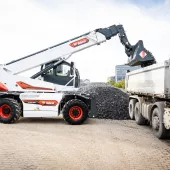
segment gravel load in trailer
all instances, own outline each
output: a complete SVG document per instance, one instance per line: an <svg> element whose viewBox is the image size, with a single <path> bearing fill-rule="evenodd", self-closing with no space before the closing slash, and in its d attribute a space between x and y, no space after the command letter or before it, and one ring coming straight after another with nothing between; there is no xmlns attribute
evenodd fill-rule
<svg viewBox="0 0 170 170"><path fill-rule="evenodd" d="M95 118L104 119L113 119L122 120L129 119L128 110L128 94L127 94L121 90L113 86L106 83L89 83L87 84L81 85L81 86L78 91L79 92L83 93L87 93L91 95L91 97L95 98L96 99L97 117Z"/></svg>

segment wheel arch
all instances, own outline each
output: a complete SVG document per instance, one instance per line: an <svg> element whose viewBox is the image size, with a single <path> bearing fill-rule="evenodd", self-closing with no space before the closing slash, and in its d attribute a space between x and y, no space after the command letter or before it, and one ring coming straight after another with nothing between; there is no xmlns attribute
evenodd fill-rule
<svg viewBox="0 0 170 170"><path fill-rule="evenodd" d="M137 103L138 102L139 102L140 108L140 112L142 112L142 108L143 98L138 96L139 95L131 95L133 96L129 96L129 102L131 99L135 99Z"/></svg>
<svg viewBox="0 0 170 170"><path fill-rule="evenodd" d="M6 99L4 98L15 99L21 106L22 111L21 116L23 116L23 104L20 98L19 99L19 94L12 94L6 93L4 94L5 93L0 94L0 98Z"/></svg>
<svg viewBox="0 0 170 170"><path fill-rule="evenodd" d="M149 112L149 118L151 122L152 120L152 114L154 109L156 108L160 109L158 110L163 113L164 111L165 105L166 107L165 102L161 101L163 102L155 102L152 107L151 110L150 114ZM162 118L161 122L162 121L161 123L163 123L163 117Z"/></svg>
<svg viewBox="0 0 170 170"><path fill-rule="evenodd" d="M65 94L59 104L58 111L58 115L62 114L61 113L61 111L64 106L64 104L70 100L74 99L78 99L84 102L87 106L90 111L91 105L91 98L89 97L84 96L75 94L66 94L66 96Z"/></svg>

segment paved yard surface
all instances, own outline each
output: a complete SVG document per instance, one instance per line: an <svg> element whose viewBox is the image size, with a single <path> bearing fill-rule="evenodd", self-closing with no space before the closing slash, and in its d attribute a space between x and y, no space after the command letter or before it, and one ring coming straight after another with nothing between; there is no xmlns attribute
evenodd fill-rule
<svg viewBox="0 0 170 170"><path fill-rule="evenodd" d="M143 170L148 169L159 170L170 169L170 140L162 141L158 140L152 133L151 129L147 126L138 126L132 121L99 120L89 119L84 125L78 126L72 126L68 125L61 119L22 119L16 124L7 125L3 124L0 124L0 170L31 170L43 169L48 170L64 169L68 169L81 170L79 169L96 170L123 170L121 169L131 170L136 169Z"/></svg>

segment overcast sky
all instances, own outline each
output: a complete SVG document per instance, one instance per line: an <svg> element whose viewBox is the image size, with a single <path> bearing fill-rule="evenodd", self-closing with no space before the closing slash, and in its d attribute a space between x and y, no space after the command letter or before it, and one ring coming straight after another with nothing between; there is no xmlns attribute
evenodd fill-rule
<svg viewBox="0 0 170 170"><path fill-rule="evenodd" d="M112 0L86 0L82 1L78 0L11 0L0 0L0 54L1 64L19 58L47 47L61 42L95 29L109 26L120 23L124 26L129 40L131 44L135 44L140 39L144 40L144 45L148 50L152 52L158 62L162 62L170 57L170 6L170 0ZM76 63L76 65L80 72L82 78L88 78L92 81L106 81L108 76L114 75L114 65L123 64L127 62L127 57L124 51L124 49L117 36L99 46L92 47L76 54L70 59Z"/></svg>

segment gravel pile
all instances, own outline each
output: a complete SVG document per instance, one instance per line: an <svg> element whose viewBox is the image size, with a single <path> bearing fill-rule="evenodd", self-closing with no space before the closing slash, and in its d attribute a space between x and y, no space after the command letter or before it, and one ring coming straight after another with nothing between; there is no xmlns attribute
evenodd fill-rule
<svg viewBox="0 0 170 170"><path fill-rule="evenodd" d="M129 119L128 112L128 96L126 93L119 89L113 86L106 83L89 83L85 85L83 85L79 88L78 92L91 94L89 95L92 95L90 96L96 99L97 117L95 118L104 119L111 119L122 120Z"/></svg>

